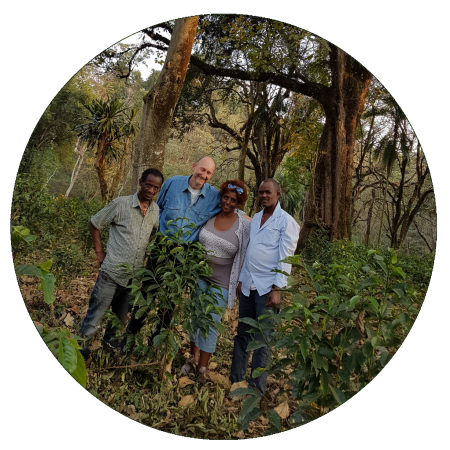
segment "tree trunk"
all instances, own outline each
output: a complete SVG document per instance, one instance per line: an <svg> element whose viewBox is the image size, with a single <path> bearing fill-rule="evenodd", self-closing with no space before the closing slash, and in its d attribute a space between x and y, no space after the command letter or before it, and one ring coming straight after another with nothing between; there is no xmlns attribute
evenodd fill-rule
<svg viewBox="0 0 450 450"><path fill-rule="evenodd" d="M105 177L106 161L106 157L103 153L104 141L100 140L98 143L95 167L98 175L102 201L106 201L108 197L108 188Z"/></svg>
<svg viewBox="0 0 450 450"><path fill-rule="evenodd" d="M118 170L113 179L109 191L109 196L108 200L111 201L116 195L118 188L119 184L122 182L126 157L127 157L127 152L129 141L129 137L127 137L125 142L123 154L122 154Z"/></svg>
<svg viewBox="0 0 450 450"><path fill-rule="evenodd" d="M399 249L406 238L409 229L417 214L428 196L434 194L433 187L422 193L422 189L426 180L430 176L428 166L424 168L424 160L419 143L417 143L416 158L416 175L417 179L415 183L413 192L407 203L404 195L406 184L405 180L406 170L406 161L401 167L402 174L398 191L398 198L395 203L396 211L393 222L393 230L391 238L391 248Z"/></svg>
<svg viewBox="0 0 450 450"><path fill-rule="evenodd" d="M372 220L373 210L375 199L375 189L372 189L371 193L372 197L369 208L366 221L365 233L364 242L365 246L369 246L370 240L371 222Z"/></svg>
<svg viewBox="0 0 450 450"><path fill-rule="evenodd" d="M313 182L310 187L310 192L305 207L304 217L298 242L297 251L303 249L310 233L320 228L332 239L351 239L352 183L354 150L356 135L356 128L363 110L366 96L372 77L370 73L356 61L340 49L331 44L330 63L332 75L330 90L326 98L320 99L325 111L326 120L319 145L317 162Z"/></svg>
<svg viewBox="0 0 450 450"><path fill-rule="evenodd" d="M133 174L131 190L134 193L138 185L138 181L142 172L147 168L152 167L162 170L164 162L165 148L174 110L179 98L186 74L190 58L198 21L198 16L176 20L164 66L154 87L145 95L140 128L137 139L133 165Z"/></svg>
<svg viewBox="0 0 450 450"><path fill-rule="evenodd" d="M70 184L65 194L65 197L68 197L70 193L79 174L84 158L85 153L87 149L87 147L85 143L80 143L80 138L78 138L76 144L74 151L78 156L78 157L71 175L71 179Z"/></svg>

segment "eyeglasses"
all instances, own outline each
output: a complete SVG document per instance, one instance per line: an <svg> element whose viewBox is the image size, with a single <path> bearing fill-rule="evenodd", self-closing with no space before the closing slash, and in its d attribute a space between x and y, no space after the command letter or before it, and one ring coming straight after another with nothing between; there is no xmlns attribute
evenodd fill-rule
<svg viewBox="0 0 450 450"><path fill-rule="evenodd" d="M241 187L233 185L234 184L228 184L228 188L232 189L236 189L237 193L239 194L243 194L244 191L243 190Z"/></svg>

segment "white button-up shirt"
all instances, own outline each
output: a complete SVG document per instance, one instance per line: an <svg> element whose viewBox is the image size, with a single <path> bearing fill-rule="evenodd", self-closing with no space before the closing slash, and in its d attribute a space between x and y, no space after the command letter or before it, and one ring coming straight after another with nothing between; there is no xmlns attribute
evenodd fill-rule
<svg viewBox="0 0 450 450"><path fill-rule="evenodd" d="M249 297L252 280L260 296L270 292L273 284L281 288L287 286L287 276L276 272L271 272L272 269L278 269L290 274L291 268L290 264L279 262L289 256L293 256L297 243L299 237L300 227L294 219L282 209L278 203L271 217L261 226L263 211L255 214L251 222L250 233L250 240L242 268L240 274L239 281L242 282L242 293Z"/></svg>

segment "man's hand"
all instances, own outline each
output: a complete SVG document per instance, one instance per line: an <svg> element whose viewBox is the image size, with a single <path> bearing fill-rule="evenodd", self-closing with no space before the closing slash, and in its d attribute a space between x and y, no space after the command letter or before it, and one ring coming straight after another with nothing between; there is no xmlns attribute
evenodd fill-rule
<svg viewBox="0 0 450 450"><path fill-rule="evenodd" d="M99 261L99 265L100 267L102 263L106 256L106 254L103 250L100 237L100 232L90 221L90 232L93 242L95 251L96 253L98 263Z"/></svg>
<svg viewBox="0 0 450 450"><path fill-rule="evenodd" d="M238 298L239 299L241 294L242 282L239 282L236 289L236 298Z"/></svg>
<svg viewBox="0 0 450 450"><path fill-rule="evenodd" d="M281 292L279 287L275 286L274 286L272 291L269 293L267 301L265 306L268 307L274 307L279 305L281 300Z"/></svg>
<svg viewBox="0 0 450 450"><path fill-rule="evenodd" d="M97 260L99 263L100 266L104 260L106 256L106 253L102 250L98 251L96 251Z"/></svg>

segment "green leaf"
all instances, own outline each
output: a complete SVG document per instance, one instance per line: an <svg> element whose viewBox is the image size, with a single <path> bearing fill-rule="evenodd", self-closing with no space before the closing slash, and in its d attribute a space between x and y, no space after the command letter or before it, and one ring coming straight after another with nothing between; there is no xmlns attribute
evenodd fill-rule
<svg viewBox="0 0 450 450"><path fill-rule="evenodd" d="M403 289L397 288L392 288L393 291L397 294L399 298L403 298L405 295L405 291Z"/></svg>
<svg viewBox="0 0 450 450"><path fill-rule="evenodd" d="M50 271L52 264L52 260L50 259L44 263L37 266L44 272L48 272L47 273Z"/></svg>
<svg viewBox="0 0 450 450"><path fill-rule="evenodd" d="M391 315L393 307L392 303L387 300L386 300L384 304L383 303L380 309L381 317L384 318L388 317Z"/></svg>
<svg viewBox="0 0 450 450"><path fill-rule="evenodd" d="M380 352L380 363L383 368L387 363L388 363L392 356L392 354L384 347L378 347L378 349Z"/></svg>
<svg viewBox="0 0 450 450"><path fill-rule="evenodd" d="M153 345L154 347L158 347L162 345L167 339L167 330L163 330L161 333L154 337L153 341Z"/></svg>
<svg viewBox="0 0 450 450"><path fill-rule="evenodd" d="M295 304L299 304L303 306L306 306L307 302L307 300L304 296L299 293L298 293L294 295L293 299L293 303Z"/></svg>
<svg viewBox="0 0 450 450"><path fill-rule="evenodd" d="M309 292L313 290L313 288L307 285L302 285L304 286L298 287L299 291L305 292Z"/></svg>
<svg viewBox="0 0 450 450"><path fill-rule="evenodd" d="M333 359L335 356L333 351L328 348L324 347L319 347L318 350L319 353L329 359Z"/></svg>
<svg viewBox="0 0 450 450"><path fill-rule="evenodd" d="M142 306L144 307L140 307L138 311L135 314L135 318L138 319L140 318L147 312L148 308L147 306Z"/></svg>
<svg viewBox="0 0 450 450"><path fill-rule="evenodd" d="M400 323L404 326L410 324L411 320L409 316L410 315L404 314L406 313L401 313L399 316Z"/></svg>
<svg viewBox="0 0 450 450"><path fill-rule="evenodd" d="M320 383L322 394L325 395L327 394L327 390L329 386L328 379L328 373L324 370L322 370L320 374Z"/></svg>
<svg viewBox="0 0 450 450"><path fill-rule="evenodd" d="M270 409L272 410L267 411L267 418L268 418L271 425L275 428L277 432L279 432L281 428L281 421L280 416L273 410L275 409Z"/></svg>
<svg viewBox="0 0 450 450"><path fill-rule="evenodd" d="M329 387L336 401L339 405L343 404L346 400L345 395L342 391L337 388L333 387L334 386L329 385Z"/></svg>
<svg viewBox="0 0 450 450"><path fill-rule="evenodd" d="M350 299L349 304L350 307L354 307L357 304L361 297L360 295L356 295L354 296Z"/></svg>
<svg viewBox="0 0 450 450"><path fill-rule="evenodd" d="M330 294L326 294L328 295L323 295L315 297L314 300L314 301L321 300L333 300L333 296Z"/></svg>
<svg viewBox="0 0 450 450"><path fill-rule="evenodd" d="M315 274L313 270L309 265L306 264L304 265L306 270L307 270L308 275L310 276L311 280L315 280L314 279Z"/></svg>
<svg viewBox="0 0 450 450"><path fill-rule="evenodd" d="M239 322L242 322L255 328L259 328L260 324L255 319L247 317L244 317L239 319Z"/></svg>
<svg viewBox="0 0 450 450"><path fill-rule="evenodd" d="M306 336L302 336L299 340L299 345L304 361L306 362L308 354L308 351L310 347L310 343L308 338Z"/></svg>
<svg viewBox="0 0 450 450"><path fill-rule="evenodd" d="M249 342L246 350L247 352L261 348L266 347L267 347L266 343L264 342L259 341L255 340L253 340Z"/></svg>
<svg viewBox="0 0 450 450"><path fill-rule="evenodd" d="M328 365L327 361L322 358L318 352L314 352L312 355L312 361L316 374L317 377L319 373L319 369L324 368L327 372L328 370Z"/></svg>
<svg viewBox="0 0 450 450"><path fill-rule="evenodd" d="M367 358L371 357L373 353L373 348L370 340L363 345L362 350L363 355Z"/></svg>
<svg viewBox="0 0 450 450"><path fill-rule="evenodd" d="M42 270L36 266L32 265L20 265L15 267L16 274L19 275L32 276L36 276L40 278L42 277Z"/></svg>
<svg viewBox="0 0 450 450"><path fill-rule="evenodd" d="M59 344L59 354L58 359L65 369L70 373L74 372L77 366L77 354L76 349L72 342L66 337L61 337Z"/></svg>
<svg viewBox="0 0 450 450"><path fill-rule="evenodd" d="M366 322L365 325L365 329L369 339L372 339L376 334L376 333L373 328L371 323Z"/></svg>
<svg viewBox="0 0 450 450"><path fill-rule="evenodd" d="M41 279L41 287L44 292L44 301L48 304L53 303L54 299L54 292L55 278L52 274L43 272L39 267L32 265L21 265L15 267L16 273L17 275L36 276Z"/></svg>
<svg viewBox="0 0 450 450"><path fill-rule="evenodd" d="M229 393L232 396L237 397L246 395L257 396L258 396L255 390L256 389L248 388L238 388Z"/></svg>
<svg viewBox="0 0 450 450"><path fill-rule="evenodd" d="M383 271L386 275L388 274L388 270L385 263L383 262L385 261L377 261L377 264L381 267Z"/></svg>
<svg viewBox="0 0 450 450"><path fill-rule="evenodd" d="M86 371L85 362L83 357L78 349L76 351L77 359L75 371L71 372L72 377L81 385L86 388Z"/></svg>
<svg viewBox="0 0 450 450"><path fill-rule="evenodd" d="M54 294L54 288L56 280L52 273L43 273L42 277L41 278L41 287L44 293L44 301L48 304L52 304L55 299Z"/></svg>
<svg viewBox="0 0 450 450"><path fill-rule="evenodd" d="M244 400L241 412L241 416L245 417L250 415L259 404L260 400L260 397L255 393L256 394L249 397Z"/></svg>
<svg viewBox="0 0 450 450"><path fill-rule="evenodd" d="M379 305L377 301L374 297L369 297L369 299L372 305L373 308L377 313L379 309Z"/></svg>
<svg viewBox="0 0 450 450"><path fill-rule="evenodd" d="M267 371L267 368L257 368L255 369L254 369L251 375L252 378L256 378L260 376L265 372Z"/></svg>
<svg viewBox="0 0 450 450"><path fill-rule="evenodd" d="M393 272L397 274L398 275L400 275L404 280L406 277L406 276L402 268L400 267L394 267L393 270Z"/></svg>

